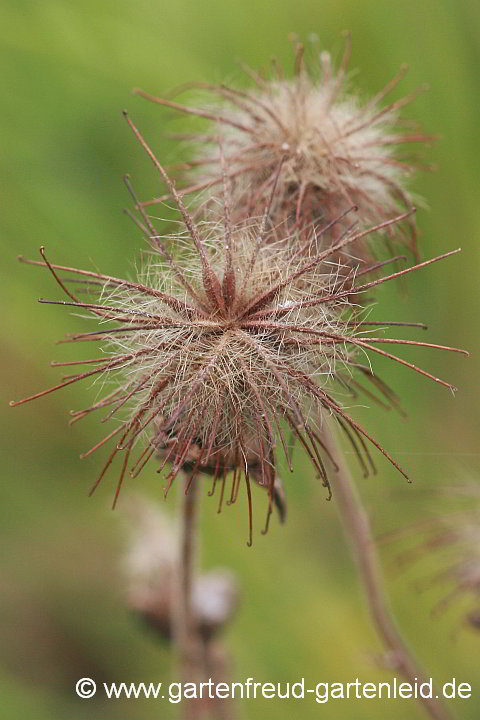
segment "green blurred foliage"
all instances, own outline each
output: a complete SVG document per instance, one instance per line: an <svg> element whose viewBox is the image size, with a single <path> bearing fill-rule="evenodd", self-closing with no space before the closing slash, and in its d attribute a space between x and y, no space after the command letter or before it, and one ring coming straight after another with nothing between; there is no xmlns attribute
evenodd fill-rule
<svg viewBox="0 0 480 720"><path fill-rule="evenodd" d="M79 701L72 688L81 675L103 680L167 680L172 677L170 653L127 613L118 565L125 542L118 516L109 511L112 489L108 483L90 500L86 494L98 470L100 458L78 461L78 454L98 439L96 422L67 428L66 410L84 406L88 390L77 386L11 411L6 402L55 383L59 373L47 367L50 359L73 359L70 346L53 347L56 339L84 324L59 308L38 306L37 297L57 295L46 272L16 264L17 253L35 258L42 243L57 262L119 274L129 273L143 242L120 209L130 203L120 178L129 171L142 196L157 194L159 182L120 115L126 106L166 163L176 158L175 144L166 137L172 115L130 94L135 85L160 94L189 80L217 81L240 77L237 58L259 67L275 55L289 67L292 53L287 37L292 30L305 39L313 31L336 58L342 51L341 30L353 31L352 67L361 70L355 81L369 95L381 88L406 61L412 69L396 96L426 82L432 87L405 112L442 139L425 153L440 170L417 177L414 190L427 199L430 210L417 213L422 253L425 257L462 245L463 254L410 277L407 296L399 300L396 287L381 288L377 318L427 321L430 340L468 348L470 359L416 349L403 355L460 386L457 397L401 367L375 362L403 399L409 421L375 408L356 414L409 469L416 482L410 487L380 457L378 476L358 482L378 535L435 512L437 487L478 478L478 364L480 221L478 194L480 5L470 0L406 0L381 3L370 0L312 0L174 1L2 0L0 18L3 111L1 118L2 212L2 376L5 397L2 448L0 607L0 705L5 718L123 718L176 717L177 709L150 701ZM290 514L286 527L274 525L266 538L257 533L252 550L246 547L247 518L244 501L217 517L214 503L204 500L202 521L204 565L230 565L239 576L245 597L242 609L226 640L235 657L234 677L264 680L389 680L390 674L375 663L380 647L369 622L355 570L334 510L306 463L299 463L295 475L286 478ZM453 676L472 683L478 698L456 703L457 716L473 720L480 713L479 636L465 631L454 645L449 636L462 620L462 605L456 605L440 620L429 617L441 588L416 595L407 576L390 577L396 551L387 547L384 555L389 590L399 621L422 661L440 683ZM412 701L384 703L372 700L321 706L325 718L385 718L424 717ZM313 702L269 701L246 703L240 716L254 718L317 717L320 708ZM132 485L153 497L162 497L158 476L152 470ZM256 527L263 522L262 496L256 492ZM423 576L434 571L435 559L421 562Z"/></svg>

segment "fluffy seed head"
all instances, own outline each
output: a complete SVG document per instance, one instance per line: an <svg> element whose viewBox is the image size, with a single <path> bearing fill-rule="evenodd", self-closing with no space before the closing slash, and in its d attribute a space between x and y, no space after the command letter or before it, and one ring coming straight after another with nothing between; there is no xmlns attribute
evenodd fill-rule
<svg viewBox="0 0 480 720"><path fill-rule="evenodd" d="M259 222L231 223L227 181L223 224L195 224L167 174L131 120L127 121L170 189L183 218L185 230L180 235L160 236L145 211L137 221L151 243L150 259L134 281L49 263L42 248L43 262L32 263L48 268L70 300L49 302L87 310L98 328L69 337L70 342L98 342L103 352L90 360L55 364L66 365L88 364L95 367L65 378L61 384L13 404L21 404L81 380L103 377L106 393L91 406L73 413L72 422L106 410L105 418L115 423L114 429L84 455L88 455L112 441L114 445L94 490L118 455L123 455L115 500L127 472L135 477L155 454L163 457L159 472L169 463L165 489L167 493L180 470L189 471L190 483L199 472L213 475L214 485L221 484L221 504L228 472L233 471L230 502L234 502L244 477L250 509L250 543L252 527L250 479L265 487L268 493L267 525L274 504L282 518L285 512L283 490L276 472L277 451L280 446L291 468L291 437L303 446L324 484L328 487L327 467L336 468L322 441L321 430L324 419L333 415L347 436L365 473L375 469L367 443L376 447L405 475L385 450L349 414L338 397L338 390L356 397L359 391L386 406L396 406L396 396L372 371L365 354L379 353L453 390L453 386L378 346L384 343L430 345L422 342L371 336L372 328L381 323L369 321L356 299L379 284L432 263L453 253L366 282L363 277L370 267L354 269L331 259L366 233L347 231L324 251L312 252L319 243L306 240L276 242L269 237L267 212ZM72 290L68 278L73 273L82 290ZM357 377L371 381L374 393L362 386ZM135 460L133 454L143 438L146 442Z"/></svg>
<svg viewBox="0 0 480 720"><path fill-rule="evenodd" d="M228 86L198 85L208 93L207 98L192 107L139 92L151 100L175 109L208 118L213 122L208 135L199 136L194 151L195 161L186 164L186 185L181 192L186 193L204 188L214 195L221 181L222 165L218 144L220 137L229 177L232 181L232 205L235 219L261 214L271 191L280 162L283 163L271 211L271 218L274 224L284 221L304 227L320 220L325 225L353 205L359 207L359 217L363 227L377 224L412 207L412 198L406 187L406 179L415 168L413 163L398 158L396 149L409 143L429 140L424 134L401 126L397 112L415 97L415 93L387 105L382 101L403 75L404 70L367 103L349 89L347 66L350 54L350 42L348 38L343 60L335 73L328 52L317 52L307 66L302 45L297 46L294 77L286 79L275 65L272 79L267 80L247 68L255 84L250 91ZM415 249L414 219L410 217L405 223L387 228L387 238L410 234L410 245ZM346 227L341 221L331 231L332 242ZM358 243L357 254L366 254L364 241Z"/></svg>

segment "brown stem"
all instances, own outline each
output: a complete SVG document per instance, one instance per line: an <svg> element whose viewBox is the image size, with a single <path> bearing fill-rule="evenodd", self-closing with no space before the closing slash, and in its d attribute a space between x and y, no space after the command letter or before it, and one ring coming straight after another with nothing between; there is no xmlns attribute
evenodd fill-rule
<svg viewBox="0 0 480 720"><path fill-rule="evenodd" d="M201 670L202 661L201 654L201 642L196 629L192 606L192 594L196 556L196 523L198 492L197 482L194 478L189 484L186 477L182 488L181 509L180 548L178 562L177 596L175 606L175 614L174 637L179 659L179 669L182 682L198 682ZM186 699L183 703L185 720L195 720L198 716L198 702Z"/></svg>
<svg viewBox="0 0 480 720"><path fill-rule="evenodd" d="M183 480L180 514L181 518L180 546L178 560L176 600L174 610L174 641L178 652L180 678L182 683L193 682L197 684L208 681L211 677L216 682L225 680L226 669L229 664L228 657L219 644L214 642L199 631L194 612L192 597L195 580L195 572L197 545L197 522L199 478L184 477L182 472ZM214 700L190 699L182 702L184 720L197 720L202 717L214 717L220 720L234 720L234 710L232 702L228 700L215 698Z"/></svg>
<svg viewBox="0 0 480 720"><path fill-rule="evenodd" d="M331 430L325 424L324 431L324 441L338 464L338 470L332 478L333 495L347 535L351 543L364 589L370 613L376 630L393 661L394 668L413 684L426 682L428 678L408 647L392 614L387 598L372 532L368 516L362 504L347 465ZM431 698L418 698L431 718L438 720L451 720L452 716L443 703L435 695Z"/></svg>

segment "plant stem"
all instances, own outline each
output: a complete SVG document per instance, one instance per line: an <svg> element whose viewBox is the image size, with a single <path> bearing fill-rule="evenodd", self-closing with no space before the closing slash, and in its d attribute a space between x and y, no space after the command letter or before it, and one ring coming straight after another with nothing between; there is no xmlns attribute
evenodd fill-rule
<svg viewBox="0 0 480 720"><path fill-rule="evenodd" d="M192 594L196 557L196 522L198 498L197 480L191 481L187 491L187 478L185 478L182 490L180 517L181 515L180 544L178 563L177 596L175 606L175 641L179 658L179 669L182 682L198 682L201 670L201 642L196 629L192 606ZM185 717L190 720L198 716L198 702L193 701L184 701Z"/></svg>
<svg viewBox="0 0 480 720"><path fill-rule="evenodd" d="M207 638L202 636L198 629L192 603L192 596L195 579L197 544L198 484L202 481L185 477L180 510L181 519L180 548L178 559L177 586L174 621L174 641L178 652L180 677L182 682L193 682L198 684L212 678L217 682L225 679L228 663L228 656L218 644ZM205 715L223 720L232 720L234 716L233 703L229 700L216 698L208 705L200 699L183 700L184 720L196 720Z"/></svg>
<svg viewBox="0 0 480 720"><path fill-rule="evenodd" d="M341 517L345 531L351 543L364 589L371 617L379 637L391 656L394 668L406 678L411 684L427 682L428 678L410 650L400 631L392 614L386 594L371 527L368 516L363 506L348 467L331 429L325 425L323 429L324 441L338 465L338 472L332 477L333 497ZM438 720L451 720L452 716L441 700L434 695L432 698L418 698L431 718Z"/></svg>

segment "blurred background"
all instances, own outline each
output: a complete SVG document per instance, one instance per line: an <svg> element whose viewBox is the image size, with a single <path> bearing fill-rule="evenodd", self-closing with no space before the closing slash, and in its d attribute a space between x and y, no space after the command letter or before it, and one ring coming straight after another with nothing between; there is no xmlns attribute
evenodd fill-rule
<svg viewBox="0 0 480 720"><path fill-rule="evenodd" d="M411 276L404 298L394 286L379 289L377 318L428 322L428 341L468 348L471 358L406 347L401 355L460 387L457 396L398 365L374 363L402 398L408 420L374 407L355 414L409 471L415 482L410 486L379 456L377 476L363 481L351 456L357 483L379 537L441 512L458 512L458 501L440 492L441 488L479 481L479 319L480 204L478 196L480 5L470 0L406 0L383 3L366 0L337 0L333 2L278 0L127 1L3 0L0 7L2 87L1 141L2 187L2 353L3 404L0 523L0 694L3 717L42 720L62 717L143 720L178 716L178 707L147 700L80 700L74 693L74 681L85 675L101 681L175 681L169 650L127 611L120 561L127 544L121 510L110 512L113 478L90 500L86 495L99 470L101 457L77 458L99 438L96 420L68 428L68 409L88 406L93 392L80 384L13 410L6 403L55 384L62 373L49 367L50 360L74 359L77 348L54 343L67 332L85 330L83 321L60 308L38 305L37 297L60 297L49 274L16 262L18 253L35 259L42 244L54 262L121 275L131 273L143 239L121 209L131 204L121 179L129 171L142 196L158 194L159 182L120 114L125 106L167 164L177 157L174 141L165 137L173 116L130 93L135 85L159 95L187 81L219 81L240 79L239 58L253 67L266 65L274 55L291 68L290 31L305 39L314 32L337 61L343 49L342 29L354 33L350 70L359 69L354 83L368 96L377 92L407 62L411 71L393 96L399 97L426 82L431 88L404 111L441 139L423 154L439 171L419 174L412 188L428 201L429 209L417 212L423 258L461 246L463 253ZM225 640L234 657L233 678L269 681L378 681L392 678L377 662L381 649L371 625L354 566L335 511L306 462L298 458L296 474L286 477L290 516L284 528L274 521L267 537L260 534L265 499L256 492L257 526L253 549L247 548L247 515L243 500L217 517L216 504L205 497L202 509L202 559L204 567L225 566L234 570L243 590L243 605ZM381 544L380 550L394 610L409 642L439 684L455 677L474 686L474 698L451 703L458 718L478 718L480 709L479 632L464 624L475 598L462 597L437 618L431 610L451 586L435 582L419 593L418 581L432 577L444 567L438 553L428 553L404 572L398 572L396 559L409 537ZM319 715L315 701L259 700L241 704L239 717L289 719L293 709L305 719ZM321 706L326 718L385 718L386 701L362 700ZM126 488L162 502L161 482L153 467ZM413 700L388 703L388 718L425 717ZM171 496L166 510L175 510L176 498Z"/></svg>

